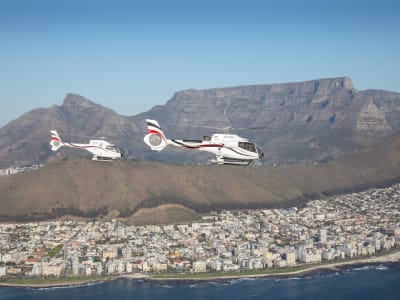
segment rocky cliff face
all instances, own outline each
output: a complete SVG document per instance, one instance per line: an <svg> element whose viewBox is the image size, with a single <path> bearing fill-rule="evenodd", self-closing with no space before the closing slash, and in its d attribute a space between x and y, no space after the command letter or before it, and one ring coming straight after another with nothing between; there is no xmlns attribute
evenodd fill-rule
<svg viewBox="0 0 400 300"><path fill-rule="evenodd" d="M55 156L48 148L49 129L56 129L61 133L94 137L103 136L124 148L130 158L166 160L179 162L191 159L206 160L210 158L208 154L167 149L160 153L155 153L146 148L142 140L145 130L144 118L156 118L168 136L178 138L198 138L218 130L207 129L196 125L222 128L231 127L239 135L253 140L263 148L268 161L293 162L312 160L325 160L359 148L377 141L399 130L400 126L400 93L373 90L357 91L348 77L342 77L293 83L245 86L202 90L189 90L178 92L164 105L156 106L149 111L132 117L123 117L109 109L96 104L78 95L68 94L61 106L53 106L47 109L42 108L31 111L0 129L0 165L7 166L14 162L19 164L23 162L29 163L73 155L88 155L69 150L61 152ZM85 141L87 138L71 137L72 141ZM258 128L257 130L242 130L249 127Z"/></svg>
<svg viewBox="0 0 400 300"><path fill-rule="evenodd" d="M305 82L268 85L261 85L205 90L189 90L176 93L166 106L153 108L149 113L167 122L181 124L196 124L201 125L210 124L221 127L265 127L269 131L303 127L308 129L319 128L340 128L366 130L387 130L400 128L396 116L392 115L394 110L400 105L400 94L380 91L357 91L353 86L350 78L339 78L316 80Z"/></svg>
<svg viewBox="0 0 400 300"><path fill-rule="evenodd" d="M215 124L223 126L241 127L246 126L264 126L271 130L280 130L287 127L300 126L318 127L323 126L334 126L336 118L334 118L336 112L341 112L354 101L354 91L349 78L340 78L338 79L320 80L298 83L252 86L199 91L191 90L177 93L167 105L174 113L170 116L185 122L192 122L196 121L203 124Z"/></svg>
<svg viewBox="0 0 400 300"><path fill-rule="evenodd" d="M249 86L203 90L190 90L179 92L164 106L154 108L146 114L159 120L161 125L166 127L168 134L177 136L206 133L204 129L193 129L192 125L240 128L265 128L261 130L236 130L239 135L253 139L265 149L267 159L278 161L288 161L321 160L360 148L397 131L400 127L399 120L400 93L370 90L358 91L354 88L350 78L344 77L294 83Z"/></svg>

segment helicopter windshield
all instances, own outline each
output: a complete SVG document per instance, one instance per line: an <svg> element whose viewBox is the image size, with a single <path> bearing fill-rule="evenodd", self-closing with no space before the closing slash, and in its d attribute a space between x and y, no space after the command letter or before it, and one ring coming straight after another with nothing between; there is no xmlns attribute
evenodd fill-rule
<svg viewBox="0 0 400 300"><path fill-rule="evenodd" d="M257 153L256 148L254 144L255 143L244 142L240 142L239 141L238 146L241 148L247 151L248 151L252 152Z"/></svg>
<svg viewBox="0 0 400 300"><path fill-rule="evenodd" d="M106 149L113 152L119 153L118 149L114 146L106 146Z"/></svg>

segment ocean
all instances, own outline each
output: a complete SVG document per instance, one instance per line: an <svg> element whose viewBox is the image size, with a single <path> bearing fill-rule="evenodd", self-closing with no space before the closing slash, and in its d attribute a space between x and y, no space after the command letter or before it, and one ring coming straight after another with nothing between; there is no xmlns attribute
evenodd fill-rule
<svg viewBox="0 0 400 300"><path fill-rule="evenodd" d="M351 300L358 299L362 300L373 299L400 299L400 264L381 264L357 267L349 267L340 271L322 271L298 277L280 278L237 279L235 280L203 282L153 282L129 279L120 279L92 284L70 287L48 288L20 288L0 287L0 299L18 299L22 300L33 299L54 299L61 300L84 299L96 300L109 299L172 299L176 300L191 299L271 299L275 300L284 299L330 299Z"/></svg>

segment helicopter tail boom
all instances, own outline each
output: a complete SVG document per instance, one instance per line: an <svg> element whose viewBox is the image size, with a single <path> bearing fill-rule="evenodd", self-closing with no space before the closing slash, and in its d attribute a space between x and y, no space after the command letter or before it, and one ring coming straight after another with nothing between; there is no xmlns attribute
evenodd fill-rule
<svg viewBox="0 0 400 300"><path fill-rule="evenodd" d="M165 136L160 126L156 120L154 120L146 119L147 129L147 133L145 137L144 138L144 142L153 150L158 151L162 151L169 143L168 139Z"/></svg>
<svg viewBox="0 0 400 300"><path fill-rule="evenodd" d="M56 151L61 147L63 146L63 143L59 135L56 130L51 130L51 138L50 143L51 149L52 151Z"/></svg>

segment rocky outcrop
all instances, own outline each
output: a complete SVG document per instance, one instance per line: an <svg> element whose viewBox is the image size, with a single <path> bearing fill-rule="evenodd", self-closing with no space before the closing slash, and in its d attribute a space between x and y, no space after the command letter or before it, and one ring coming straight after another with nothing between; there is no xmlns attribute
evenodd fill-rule
<svg viewBox="0 0 400 300"><path fill-rule="evenodd" d="M391 126L387 122L385 112L377 107L371 99L366 106L362 109L358 116L356 120L356 129L359 130L387 131L391 130Z"/></svg>

